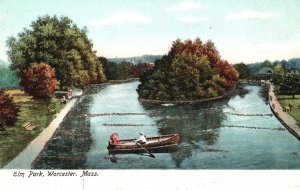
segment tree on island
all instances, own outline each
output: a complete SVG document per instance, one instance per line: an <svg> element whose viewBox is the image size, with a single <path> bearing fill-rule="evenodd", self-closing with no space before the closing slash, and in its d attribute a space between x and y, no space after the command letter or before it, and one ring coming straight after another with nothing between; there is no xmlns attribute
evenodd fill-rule
<svg viewBox="0 0 300 190"><path fill-rule="evenodd" d="M151 70L152 70L154 65L150 63L143 62L139 62L139 63L133 66L132 70L132 74L134 78L139 78L145 73L143 72L147 72Z"/></svg>
<svg viewBox="0 0 300 190"><path fill-rule="evenodd" d="M3 90L0 90L0 131L4 130L6 126L13 126L15 123L19 114L20 110L19 106L13 101L13 98L6 94L5 93Z"/></svg>
<svg viewBox="0 0 300 190"><path fill-rule="evenodd" d="M141 83L137 90L139 94L140 98L156 100L173 100L177 101L184 100L193 100L216 97L224 94L233 88L234 88L235 84L238 79L238 74L235 70L226 60L222 60L218 52L215 47L213 42L209 41L203 43L199 38L195 40L187 40L183 42L179 39L174 41L171 49L168 54L163 56L161 59L156 61L153 69L140 78Z"/></svg>
<svg viewBox="0 0 300 190"><path fill-rule="evenodd" d="M21 77L21 86L25 87L24 88L24 91L35 98L45 98L49 97L54 94L56 88L58 83L56 79L55 78L55 70L49 65L45 63L39 63L41 64L33 63L28 69L24 71Z"/></svg>
<svg viewBox="0 0 300 190"><path fill-rule="evenodd" d="M87 32L86 28L81 29L76 26L73 21L66 17L57 18L56 16L51 17L47 15L46 16L40 17L30 25L30 29L24 29L24 31L18 34L18 38L12 37L7 40L8 52L9 57L12 63L11 66L12 70L16 71L20 78L23 72L23 71L28 69L31 63L39 63L43 62L47 63L54 69L61 88L72 87L82 88L91 83L101 83L106 80L101 63L96 56L96 52L92 50L93 45L87 36Z"/></svg>

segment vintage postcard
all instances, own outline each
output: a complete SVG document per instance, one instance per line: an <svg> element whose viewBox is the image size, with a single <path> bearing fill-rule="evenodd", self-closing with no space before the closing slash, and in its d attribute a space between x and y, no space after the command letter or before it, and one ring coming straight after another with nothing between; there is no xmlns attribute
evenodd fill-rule
<svg viewBox="0 0 300 190"><path fill-rule="evenodd" d="M300 27L299 1L293 0L218 0L151 0L93 0L89 1L77 0L40 0L0 0L0 179L5 179L0 184L0 189L8 190L42 184L51 189L62 188L67 182L72 189L92 189L96 187L107 189L210 189L239 188L258 189L268 187L275 189L299 189L300 163Z"/></svg>

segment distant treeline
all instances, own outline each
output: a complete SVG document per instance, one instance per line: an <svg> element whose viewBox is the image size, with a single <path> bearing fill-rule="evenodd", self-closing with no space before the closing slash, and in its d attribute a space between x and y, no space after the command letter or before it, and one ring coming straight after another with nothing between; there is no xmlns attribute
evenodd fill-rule
<svg viewBox="0 0 300 190"><path fill-rule="evenodd" d="M107 79L110 80L124 80L130 78L139 78L144 72L152 69L153 68L153 64L143 62L137 63L139 64L134 64L130 62L124 61L117 63L110 61L107 59L103 57L99 57L100 62L103 64L105 74Z"/></svg>
<svg viewBox="0 0 300 190"><path fill-rule="evenodd" d="M281 66L282 66L282 69L287 72L296 71L300 71L300 58L294 58L287 61L286 60L278 61L278 60L273 62L266 60L263 62L251 63L253 64L238 63L233 65L235 69L239 72L239 78L242 79L247 79L251 78L257 74L261 69L268 67L272 69L273 71L276 67Z"/></svg>
<svg viewBox="0 0 300 190"><path fill-rule="evenodd" d="M14 71L11 71L8 64L6 64L1 61L0 62L0 88L17 87L19 86L19 79Z"/></svg>
<svg viewBox="0 0 300 190"><path fill-rule="evenodd" d="M265 62L260 62L249 64L246 65L249 67L251 73L255 73L259 71L262 67L269 67L273 69L276 65L280 64L283 65L284 69L287 70L300 70L300 58L294 58L287 61L285 60L280 61L276 60L277 61L272 62L268 60L263 61Z"/></svg>
<svg viewBox="0 0 300 190"><path fill-rule="evenodd" d="M136 64L139 63L154 63L157 59L161 59L162 55L145 55L141 56L132 57L122 58L114 58L108 59L108 61L116 63L128 62Z"/></svg>

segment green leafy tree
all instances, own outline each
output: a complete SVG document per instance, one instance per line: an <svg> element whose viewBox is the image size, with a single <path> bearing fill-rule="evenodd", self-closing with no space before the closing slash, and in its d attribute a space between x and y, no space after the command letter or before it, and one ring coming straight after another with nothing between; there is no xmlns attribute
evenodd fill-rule
<svg viewBox="0 0 300 190"><path fill-rule="evenodd" d="M267 67L272 68L273 68L273 63L271 61L267 60L266 60L261 64L261 68Z"/></svg>
<svg viewBox="0 0 300 190"><path fill-rule="evenodd" d="M154 68L143 75L140 79L141 84L139 85L138 90L139 96L142 98L157 100L192 100L215 97L223 94L227 91L233 88L238 78L238 74L230 64L226 61L221 59L219 53L211 41L204 43L199 39L194 40L196 41L187 40L183 42L179 40L174 41L170 52L155 62Z"/></svg>
<svg viewBox="0 0 300 190"><path fill-rule="evenodd" d="M24 88L24 91L31 95L35 98L42 98L49 97L54 94L56 88L58 83L55 77L55 70L49 65L45 63L39 63L41 64L33 63L27 70L23 71L23 73L21 79L21 84Z"/></svg>
<svg viewBox="0 0 300 190"><path fill-rule="evenodd" d="M296 71L290 71L292 72L287 72L283 75L282 82L278 85L280 85L280 88L279 89L281 94L291 95L294 99L296 93L299 93L300 89L300 73Z"/></svg>
<svg viewBox="0 0 300 190"><path fill-rule="evenodd" d="M8 39L7 44L9 49L8 52L9 57L12 63L11 68L16 71L19 77L21 77L23 71L28 69L31 63L38 63L45 62L55 69L57 78L59 81L62 88L71 87L77 87L82 88L87 85L93 83L100 83L106 80L101 63L96 56L96 52L92 50L93 45L87 36L87 32L86 28L80 29L69 18L65 17L58 18L55 16L51 17L47 15L47 16L40 17L30 25L30 29L24 29L24 31L18 34L18 38L12 37Z"/></svg>
<svg viewBox="0 0 300 190"><path fill-rule="evenodd" d="M239 78L242 79L249 79L250 77L250 70L249 68L246 64L242 63L238 63L240 64L236 64L233 66L235 69L239 74Z"/></svg>
<svg viewBox="0 0 300 190"><path fill-rule="evenodd" d="M274 68L274 72L273 81L275 84L279 84L283 82L283 79L285 72L284 66L281 64L277 64Z"/></svg>
<svg viewBox="0 0 300 190"><path fill-rule="evenodd" d="M127 79L133 77L133 74L132 70L134 66L133 64L129 62L123 61L120 63L116 63L108 61L107 59L103 57L99 57L99 59L103 64L104 71L106 76L108 80L122 80Z"/></svg>
<svg viewBox="0 0 300 190"><path fill-rule="evenodd" d="M6 126L10 126L14 125L16 121L19 114L20 110L19 106L13 101L13 98L6 94L5 93L3 90L0 90L0 130L4 130Z"/></svg>

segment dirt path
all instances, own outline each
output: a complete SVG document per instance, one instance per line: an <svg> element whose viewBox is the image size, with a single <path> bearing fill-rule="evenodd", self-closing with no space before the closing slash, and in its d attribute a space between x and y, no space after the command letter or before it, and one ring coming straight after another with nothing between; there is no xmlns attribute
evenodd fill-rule
<svg viewBox="0 0 300 190"><path fill-rule="evenodd" d="M274 86L272 85L270 85L269 94L269 100L270 106L272 110L275 115L288 130L296 137L300 140L300 126L297 125L297 121L292 117L290 115L283 111L283 109L278 101L274 93Z"/></svg>
<svg viewBox="0 0 300 190"><path fill-rule="evenodd" d="M16 157L5 166L4 169L14 169L12 168L21 169L30 169L32 163L44 147L48 140L51 138L55 131L60 125L60 124L69 111L73 106L77 100L77 98L73 98L68 103L56 116L56 118L50 123L48 127L43 130L24 150Z"/></svg>

